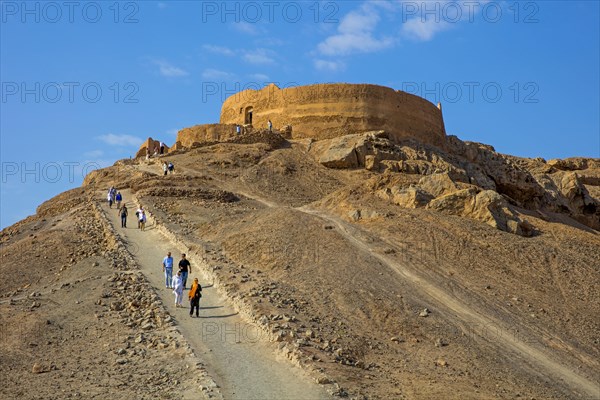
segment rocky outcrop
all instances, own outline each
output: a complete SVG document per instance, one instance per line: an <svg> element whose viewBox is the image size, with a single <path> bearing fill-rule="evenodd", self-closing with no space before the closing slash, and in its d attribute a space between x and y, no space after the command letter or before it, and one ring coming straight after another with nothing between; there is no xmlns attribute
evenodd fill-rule
<svg viewBox="0 0 600 400"><path fill-rule="evenodd" d="M517 208L566 214L577 221L600 231L600 160L580 158L546 161L540 158L528 159L504 155L496 152L492 146L471 142L464 142L454 136L449 136L446 150L409 140L394 144L383 130L339 137L314 143L310 151L322 165L331 168L362 168L376 173L391 174L422 175L418 184L379 187L377 195L400 206L411 208L424 207L441 212L468 217L487 223L502 230L527 236L533 233L532 227L519 217Z"/></svg>
<svg viewBox="0 0 600 400"><path fill-rule="evenodd" d="M507 200L501 195L491 190L485 190L473 185L453 181L447 173L425 176L416 184L412 184L408 187L390 182L376 192L379 197L405 208L424 208L452 215L471 218L483 222L500 230L525 236L531 236L534 232L529 223L519 217Z"/></svg>
<svg viewBox="0 0 600 400"><path fill-rule="evenodd" d="M547 162L548 165L558 170L567 171L578 171L590 169L600 170L600 159L593 159L578 157L572 157L574 158L560 159L554 159Z"/></svg>
<svg viewBox="0 0 600 400"><path fill-rule="evenodd" d="M496 152L492 146L482 144L473 142L464 142L453 136L448 137L448 147L450 152L464 159L471 164L480 167L482 173L494 182L495 187L494 190L509 197L521 206L535 208L540 204L540 201L544 194L544 190L537 182L531 173L516 163L510 158Z"/></svg>

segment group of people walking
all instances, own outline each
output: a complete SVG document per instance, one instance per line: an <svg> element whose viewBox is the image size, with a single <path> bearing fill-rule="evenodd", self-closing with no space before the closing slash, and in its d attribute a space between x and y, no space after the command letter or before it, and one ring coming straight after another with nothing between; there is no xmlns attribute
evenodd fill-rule
<svg viewBox="0 0 600 400"><path fill-rule="evenodd" d="M172 174L174 171L174 165L172 162L168 162L168 164L165 160L162 165L162 167L164 175L165 176L168 174L166 173Z"/></svg>
<svg viewBox="0 0 600 400"><path fill-rule="evenodd" d="M127 221L129 213L126 205L123 201L123 195L113 187L108 190L107 199L109 204L109 208L112 208L113 202L116 206L117 212L120 217L121 223L121 228L127 228ZM138 229L143 230L144 232L147 220L146 212L141 204L135 213L138 225Z"/></svg>
<svg viewBox="0 0 600 400"><path fill-rule="evenodd" d="M121 219L121 227L126 229L127 218L128 214L128 210L126 206L123 202L123 198L121 193L112 186L108 191L107 196L107 200L110 208L112 208L113 202L116 206L117 212Z"/></svg>
<svg viewBox="0 0 600 400"><path fill-rule="evenodd" d="M162 262L162 267L165 277L165 288L172 289L175 296L175 303L176 307L183 307L183 291L186 290L188 276L192 271L191 265L184 252L181 256L181 259L178 264L178 272L173 276L174 259L169 251ZM128 212L126 205L122 204L123 198L120 192L113 187L108 190L107 198L110 209L115 202L118 214L121 218L121 227L126 228ZM188 293L188 298L190 302L190 316L193 316L195 310L196 317L199 317L199 303L202 296L202 288L198 281L195 277ZM141 205L135 212L138 222L138 228L144 232L147 219L145 208Z"/></svg>
<svg viewBox="0 0 600 400"><path fill-rule="evenodd" d="M112 205L115 204L118 210L121 208L122 196L120 192L118 191L113 187L110 187L108 191L107 196L107 200L109 204L109 208L112 208Z"/></svg>
<svg viewBox="0 0 600 400"><path fill-rule="evenodd" d="M173 273L174 259L169 251L162 262L162 267L165 277L165 287L168 289L172 289L175 296L175 307L183 307L183 291L186 290L187 279L192 270L191 265L184 252L181 256L181 259L178 264L178 271L174 276ZM199 283L197 278L195 278L189 291L188 296L190 303L190 316L193 316L194 309L197 317L199 317L199 303L201 296L202 287Z"/></svg>
<svg viewBox="0 0 600 400"><path fill-rule="evenodd" d="M178 272L173 276L173 257L169 251L162 262L162 266L165 277L165 288L172 289L175 296L175 307L183 307L183 291L186 290L188 276L192 271L192 267L184 252L181 256L181 259L178 264ZM113 187L108 190L107 198L108 202L108 207L112 208L113 203L116 203L117 211L121 218L121 228L127 228L127 218L128 212L126 203L121 204L123 201L123 195ZM200 317L200 299L202 296L202 287L198 281L198 278L194 278L192 285L189 290L188 294L188 298L190 302L190 317L193 317L196 310L196 317ZM138 229L143 231L146 226L146 211L142 205L135 212L138 222Z"/></svg>

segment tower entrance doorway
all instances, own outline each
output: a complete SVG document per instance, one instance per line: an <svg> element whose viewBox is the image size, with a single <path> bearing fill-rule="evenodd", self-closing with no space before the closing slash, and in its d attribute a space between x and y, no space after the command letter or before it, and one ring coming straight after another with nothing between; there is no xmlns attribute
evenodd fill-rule
<svg viewBox="0 0 600 400"><path fill-rule="evenodd" d="M245 112L245 116L244 123L247 124L252 124L253 111L253 107L251 106L250 106L246 108Z"/></svg>

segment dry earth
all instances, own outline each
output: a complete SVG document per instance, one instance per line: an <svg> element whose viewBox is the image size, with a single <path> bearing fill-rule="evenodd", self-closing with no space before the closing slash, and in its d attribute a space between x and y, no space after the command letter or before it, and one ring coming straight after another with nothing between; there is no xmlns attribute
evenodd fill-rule
<svg viewBox="0 0 600 400"><path fill-rule="evenodd" d="M265 133L233 143L214 143L178 151L157 160L125 160L89 175L83 187L61 195L40 206L38 214L2 231L0 295L2 314L1 369L4 377L24 374L32 385L9 379L0 393L4 397L184 398L188 396L232 396L222 369L194 345L161 291L156 279L135 254L143 244L116 233L101 203L109 185L124 189L152 213L152 225L168 244L190 252L193 264L202 266L204 283L214 283L213 292L232 304L240 321L265 334L269 357L287 357L288 379L307 374L331 394L355 398L406 399L599 399L600 343L599 303L600 239L595 220L598 213L599 161L578 159L547 162L500 155L488 147L454 141L452 149L442 151L412 143L395 146L378 135L331 142L287 142ZM160 164L165 158L177 165L174 175L162 176ZM32 373L35 364L47 373ZM145 299L131 299L139 292Z"/></svg>

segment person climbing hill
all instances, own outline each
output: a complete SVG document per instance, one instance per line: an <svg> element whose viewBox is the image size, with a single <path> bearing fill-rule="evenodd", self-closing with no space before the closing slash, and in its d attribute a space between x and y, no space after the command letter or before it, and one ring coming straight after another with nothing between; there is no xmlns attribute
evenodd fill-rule
<svg viewBox="0 0 600 400"><path fill-rule="evenodd" d="M118 190L115 197L115 198L117 210L119 212L121 208L122 196L120 192Z"/></svg>
<svg viewBox="0 0 600 400"><path fill-rule="evenodd" d="M183 285L181 270L180 272L179 270L175 276L174 275L172 280L171 287L173 288L173 292L175 295L175 306L178 307L182 307Z"/></svg>
<svg viewBox="0 0 600 400"><path fill-rule="evenodd" d="M121 227L124 228L126 228L127 218L128 214L128 210L126 205L123 205L120 210L121 223Z"/></svg>
<svg viewBox="0 0 600 400"><path fill-rule="evenodd" d="M183 284L183 289L187 288L186 287L187 280L188 274L192 272L192 269L189 260L186 259L186 255L184 252L181 257L182 257L182 260L180 261L178 265L179 269L179 272L181 272L181 276Z"/></svg>
<svg viewBox="0 0 600 400"><path fill-rule="evenodd" d="M194 307L196 310L196 317L199 317L199 303L202 296L201 292L202 288L198 281L198 278L194 278L194 280L188 295L190 302L190 316L193 317Z"/></svg>

